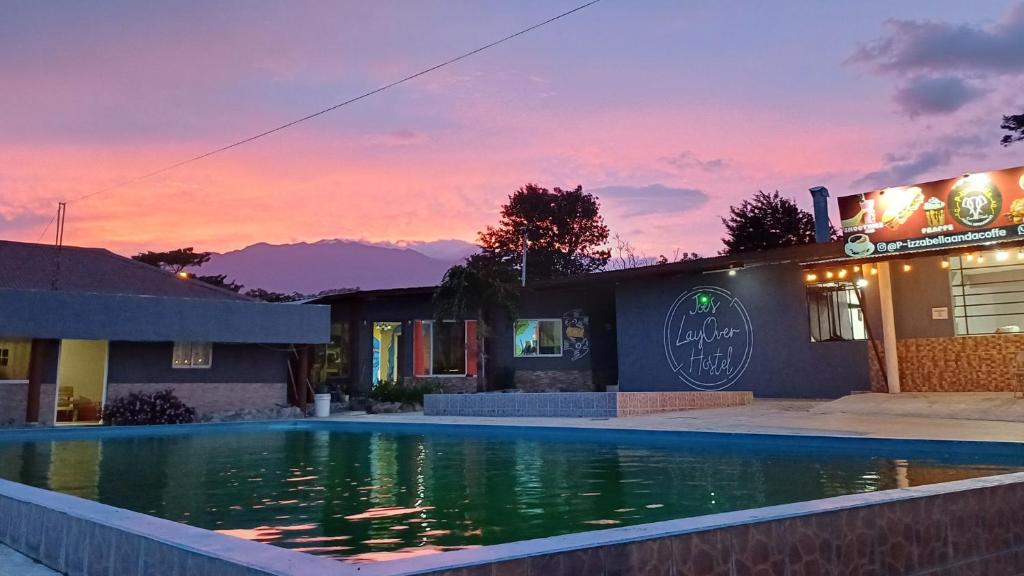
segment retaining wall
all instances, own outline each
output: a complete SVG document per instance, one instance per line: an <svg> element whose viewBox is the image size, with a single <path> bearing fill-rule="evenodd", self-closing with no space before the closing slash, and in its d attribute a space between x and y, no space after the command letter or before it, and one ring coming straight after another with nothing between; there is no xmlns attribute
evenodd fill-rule
<svg viewBox="0 0 1024 576"><path fill-rule="evenodd" d="M431 394L424 397L424 414L432 416L564 417L618 417L707 408L715 408L750 404L754 398L751 392L558 392L552 393Z"/></svg>

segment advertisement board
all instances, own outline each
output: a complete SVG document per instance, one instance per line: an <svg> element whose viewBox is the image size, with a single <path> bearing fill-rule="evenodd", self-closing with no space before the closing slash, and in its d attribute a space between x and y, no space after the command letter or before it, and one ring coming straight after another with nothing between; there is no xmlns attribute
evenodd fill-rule
<svg viewBox="0 0 1024 576"><path fill-rule="evenodd" d="M846 254L853 257L863 257L911 250L950 247L1024 237L1024 166L996 171L970 174L959 177L909 186L894 187L838 198L839 210Z"/></svg>

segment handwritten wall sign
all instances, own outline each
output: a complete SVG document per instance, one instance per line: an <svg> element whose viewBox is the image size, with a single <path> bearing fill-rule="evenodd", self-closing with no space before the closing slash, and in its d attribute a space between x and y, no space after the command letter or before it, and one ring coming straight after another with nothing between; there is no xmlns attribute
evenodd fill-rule
<svg viewBox="0 0 1024 576"><path fill-rule="evenodd" d="M742 375L749 363L753 347L753 335L749 316L741 302L728 291L717 287L697 287L677 298L666 316L663 335L665 352L670 367L677 377L692 387L701 390L722 390L734 384Z"/></svg>
<svg viewBox="0 0 1024 576"><path fill-rule="evenodd" d="M563 352L568 355L571 361L576 361L586 356L590 352L589 339L589 317L583 313L582 309L573 309L563 315Z"/></svg>

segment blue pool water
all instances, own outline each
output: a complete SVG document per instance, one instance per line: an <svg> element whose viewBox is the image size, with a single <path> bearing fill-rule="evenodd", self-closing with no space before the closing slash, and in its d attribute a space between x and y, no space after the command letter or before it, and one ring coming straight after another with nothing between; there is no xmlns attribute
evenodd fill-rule
<svg viewBox="0 0 1024 576"><path fill-rule="evenodd" d="M654 433L488 427L461 427L302 423L20 432L0 434L0 477L278 546L351 561L369 561L584 531L1024 470L1024 453L1017 446L685 433Z"/></svg>

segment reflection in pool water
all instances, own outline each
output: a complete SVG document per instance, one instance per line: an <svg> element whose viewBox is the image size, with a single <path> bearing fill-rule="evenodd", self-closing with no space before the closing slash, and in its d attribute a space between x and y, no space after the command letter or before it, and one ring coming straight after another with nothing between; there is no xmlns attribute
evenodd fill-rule
<svg viewBox="0 0 1024 576"><path fill-rule="evenodd" d="M740 442L709 445L683 439L645 443L630 439L581 440L573 436L518 435L515 430L454 434L380 433L293 429L229 429L188 434L124 436L54 441L0 442L0 476L251 540L353 562L382 560L505 542L849 494L1022 470L1023 458L1010 461L988 457L893 454L888 457L843 449L826 453L791 447L746 447Z"/></svg>

